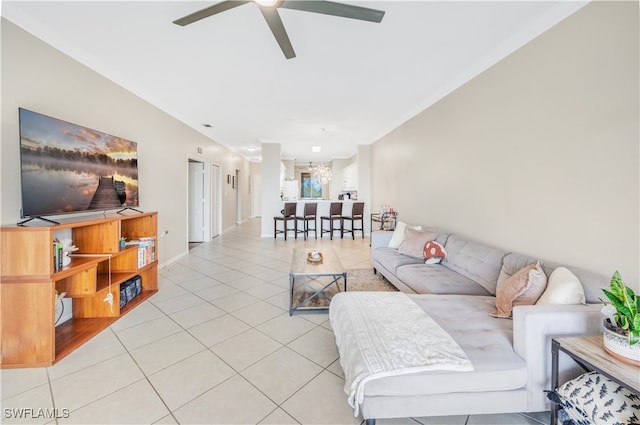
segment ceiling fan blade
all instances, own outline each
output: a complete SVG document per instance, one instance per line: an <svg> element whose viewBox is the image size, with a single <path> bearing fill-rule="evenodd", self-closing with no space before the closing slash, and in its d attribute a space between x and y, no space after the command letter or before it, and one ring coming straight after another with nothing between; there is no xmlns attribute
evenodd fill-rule
<svg viewBox="0 0 640 425"><path fill-rule="evenodd" d="M386 12L378 10L329 1L315 0L285 0L279 7L304 11L355 19L379 23Z"/></svg>
<svg viewBox="0 0 640 425"><path fill-rule="evenodd" d="M179 25L184 26L208 17L214 15L250 2L250 0L230 0L226 1L223 1L214 5L188 15L174 21L172 23Z"/></svg>
<svg viewBox="0 0 640 425"><path fill-rule="evenodd" d="M279 45L286 58L289 59L296 57L295 53L292 46L279 14L276 8L263 7L259 6L260 9Z"/></svg>

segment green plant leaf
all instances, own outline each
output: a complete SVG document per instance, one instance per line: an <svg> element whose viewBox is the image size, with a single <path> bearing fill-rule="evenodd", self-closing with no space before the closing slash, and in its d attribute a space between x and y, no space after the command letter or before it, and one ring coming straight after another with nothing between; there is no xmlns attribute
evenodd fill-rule
<svg viewBox="0 0 640 425"><path fill-rule="evenodd" d="M628 307L631 312L631 317L635 316L638 312L637 305L637 298L634 292L631 288L625 286L625 297L626 301L625 303Z"/></svg>
<svg viewBox="0 0 640 425"><path fill-rule="evenodd" d="M601 289L616 310L614 315L615 325L622 329L627 330L629 335L630 341L633 340L637 343L640 342L640 298L635 294L633 290L624 284L618 271L615 271L611 279L609 289Z"/></svg>
<svg viewBox="0 0 640 425"><path fill-rule="evenodd" d="M625 287L623 283L620 275L618 271L615 271L611 279L610 284L610 290L617 298L622 299L624 298Z"/></svg>
<svg viewBox="0 0 640 425"><path fill-rule="evenodd" d="M603 293L607 296L618 312L619 317L621 315L631 317L631 312L622 299L618 297L612 292L602 288Z"/></svg>
<svg viewBox="0 0 640 425"><path fill-rule="evenodd" d="M631 325L631 329L635 332L636 332L640 333L640 313L637 313L633 318Z"/></svg>

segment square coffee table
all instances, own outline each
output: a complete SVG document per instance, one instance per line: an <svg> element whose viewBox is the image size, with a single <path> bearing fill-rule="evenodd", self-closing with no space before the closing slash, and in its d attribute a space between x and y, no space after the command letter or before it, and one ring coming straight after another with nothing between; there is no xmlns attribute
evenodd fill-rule
<svg viewBox="0 0 640 425"><path fill-rule="evenodd" d="M295 248L293 254L292 262L289 276L290 314L291 316L295 310L328 310L328 306L331 298L326 292L334 283L339 293L341 289L339 283L341 279L344 281L344 291L347 291L347 280L346 271L342 265L334 250L330 248L323 248L320 252L323 257L323 261L318 263L308 261L308 254L313 251L313 248ZM297 287L305 290L302 301L294 300L294 292Z"/></svg>

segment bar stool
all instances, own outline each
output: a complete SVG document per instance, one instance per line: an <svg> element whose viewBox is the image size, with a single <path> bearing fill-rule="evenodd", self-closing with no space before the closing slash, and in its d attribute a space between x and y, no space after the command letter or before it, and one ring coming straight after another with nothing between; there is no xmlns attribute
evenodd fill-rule
<svg viewBox="0 0 640 425"><path fill-rule="evenodd" d="M297 221L302 220L303 222L303 230L297 230L297 233L304 233L304 240L307 240L309 231L313 231L317 240L317 226L316 217L317 207L317 203L304 203L304 209L303 216L296 216L296 227L298 225ZM309 225L310 222L314 222L314 228L310 228Z"/></svg>
<svg viewBox="0 0 640 425"><path fill-rule="evenodd" d="M353 203L351 215L349 216L342 216L342 233L352 233L352 239L355 239L355 230L361 230L363 239L364 239L363 218L364 206L364 202L357 202ZM346 220L351 222L351 226L347 229L345 225ZM358 228L355 227L357 221L361 222L360 223L360 227Z"/></svg>
<svg viewBox="0 0 640 425"><path fill-rule="evenodd" d="M276 238L278 233L283 233L285 242L287 238L287 231L293 230L296 239L297 239L297 230L296 211L297 203L292 202L290 203L285 203L283 212L283 216L274 216L274 238ZM278 230L277 225L278 221L283 221L283 230ZM288 221L293 221L294 225L294 229L292 229L287 226Z"/></svg>
<svg viewBox="0 0 640 425"><path fill-rule="evenodd" d="M342 202L331 202L329 210L329 216L321 216L321 238L324 233L330 233L330 238L332 241L333 237L334 230L340 230L341 238L343 237L342 205ZM329 230L324 230L324 224L325 220L329 222ZM334 223L337 219L339 222L339 227L334 226Z"/></svg>

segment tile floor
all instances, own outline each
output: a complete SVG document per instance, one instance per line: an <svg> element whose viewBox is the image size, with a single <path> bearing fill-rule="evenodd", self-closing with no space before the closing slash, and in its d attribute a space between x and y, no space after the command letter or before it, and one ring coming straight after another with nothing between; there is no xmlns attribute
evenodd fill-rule
<svg viewBox="0 0 640 425"><path fill-rule="evenodd" d="M178 261L160 270L159 292L64 359L49 368L0 370L2 423L33 423L224 424L359 424L363 418L354 418L343 391L343 375L327 313L288 315L288 269L293 246L333 246L346 268L370 267L368 239L316 239L307 240L260 238L260 219L252 219L208 243L199 244ZM548 424L548 413L534 414L484 415L378 420L377 424ZM28 420L14 419L16 408L33 409ZM43 412L57 413L58 419L43 417Z"/></svg>

